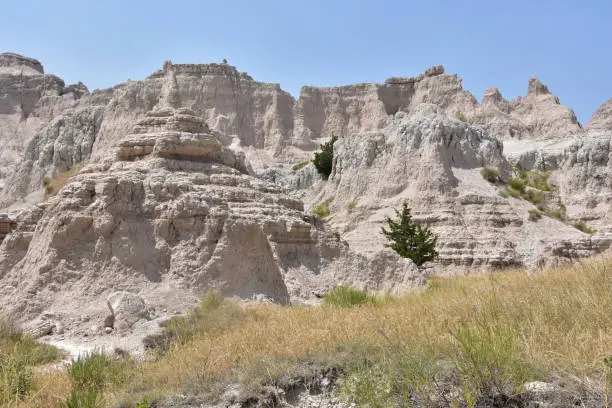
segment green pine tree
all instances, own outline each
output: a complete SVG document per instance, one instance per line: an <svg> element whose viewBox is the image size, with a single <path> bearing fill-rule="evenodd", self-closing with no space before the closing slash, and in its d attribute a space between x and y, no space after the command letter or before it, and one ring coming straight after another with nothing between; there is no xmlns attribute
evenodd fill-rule
<svg viewBox="0 0 612 408"><path fill-rule="evenodd" d="M332 135L331 140L324 144L320 145L321 152L315 152L313 162L318 172L322 175L325 180L327 180L332 171L333 159L333 143L339 139L336 136Z"/></svg>
<svg viewBox="0 0 612 408"><path fill-rule="evenodd" d="M388 228L382 227L382 232L391 242L384 245L395 250L401 256L413 260L417 266L421 266L425 262L430 261L436 258L438 254L436 250L437 236L426 226L421 225L414 222L411 215L411 210L406 203L403 203L402 211L395 210L397 218L396 220L386 217L384 221Z"/></svg>

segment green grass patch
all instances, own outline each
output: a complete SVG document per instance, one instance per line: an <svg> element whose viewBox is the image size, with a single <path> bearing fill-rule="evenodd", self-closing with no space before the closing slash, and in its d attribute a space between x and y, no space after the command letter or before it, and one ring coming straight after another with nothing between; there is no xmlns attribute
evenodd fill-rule
<svg viewBox="0 0 612 408"><path fill-rule="evenodd" d="M75 391L86 391L90 389L101 390L108 386L117 385L126 381L126 366L132 362L128 359L114 359L100 351L95 351L87 355L81 356L74 360L66 367L66 371L73 381Z"/></svg>
<svg viewBox="0 0 612 408"><path fill-rule="evenodd" d="M531 202L533 204L541 204L545 202L544 197L541 191L530 189L531 190L527 190L520 194L521 197L527 201Z"/></svg>
<svg viewBox="0 0 612 408"><path fill-rule="evenodd" d="M573 227L579 230L584 233L589 234L593 234L597 232L598 231L587 226L587 225L584 221L580 220L572 224Z"/></svg>
<svg viewBox="0 0 612 408"><path fill-rule="evenodd" d="M481 174L484 179L493 184L499 184L502 182L500 170L493 168L486 167L481 170Z"/></svg>
<svg viewBox="0 0 612 408"><path fill-rule="evenodd" d="M356 289L346 286L338 286L327 294L324 299L324 304L341 307L351 307L369 303L375 303L375 298L367 293L366 291Z"/></svg>
<svg viewBox="0 0 612 408"><path fill-rule="evenodd" d="M530 220L528 221L536 221L542 218L543 212L537 209L532 209L528 211L529 215L528 219Z"/></svg>
<svg viewBox="0 0 612 408"><path fill-rule="evenodd" d="M324 218L330 215L330 205L333 200L333 196L318 204L314 207L313 212L316 215L322 218Z"/></svg>
<svg viewBox="0 0 612 408"><path fill-rule="evenodd" d="M509 180L509 184L511 188L522 193L525 191L526 184L525 180L518 178L512 178Z"/></svg>
<svg viewBox="0 0 612 408"><path fill-rule="evenodd" d="M311 161L305 161L300 163L299 163L293 166L292 168L294 172L295 172L307 166L310 162Z"/></svg>

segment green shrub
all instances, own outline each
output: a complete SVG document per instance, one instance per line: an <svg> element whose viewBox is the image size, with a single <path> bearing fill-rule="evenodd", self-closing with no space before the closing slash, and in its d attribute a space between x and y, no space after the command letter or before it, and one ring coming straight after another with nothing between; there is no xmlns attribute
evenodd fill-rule
<svg viewBox="0 0 612 408"><path fill-rule="evenodd" d="M558 220L563 221L565 220L565 218L562 212L558 210L547 211L547 215Z"/></svg>
<svg viewBox="0 0 612 408"><path fill-rule="evenodd" d="M0 316L0 341L4 342L9 341L17 341L22 338L23 334L20 328L15 324L13 320Z"/></svg>
<svg viewBox="0 0 612 408"><path fill-rule="evenodd" d="M521 192L514 189L515 188L509 187L504 190L500 192L500 196L504 197L505 198L510 197L517 198L521 196Z"/></svg>
<svg viewBox="0 0 612 408"><path fill-rule="evenodd" d="M520 338L515 329L508 327L494 327L483 322L477 326L473 327L462 326L451 333L458 345L458 350L452 356L455 368L465 391L472 395L480 395L489 391L510 395L516 394L526 382L538 379L539 373L521 354L516 339Z"/></svg>
<svg viewBox="0 0 612 408"><path fill-rule="evenodd" d="M593 234L598 231L595 229L589 228L584 221L580 220L572 224L575 228L587 234Z"/></svg>
<svg viewBox="0 0 612 408"><path fill-rule="evenodd" d="M455 118L463 122L468 122L468 120L466 116L463 112L459 111L458 110L455 114Z"/></svg>
<svg viewBox="0 0 612 408"><path fill-rule="evenodd" d="M526 186L526 182L523 180L519 178L510 178L509 183L510 187L517 191L522 192L520 193L524 192Z"/></svg>
<svg viewBox="0 0 612 408"><path fill-rule="evenodd" d="M347 207L349 211L354 210L352 209L356 208L357 204L358 204L356 200L354 200L350 202Z"/></svg>
<svg viewBox="0 0 612 408"><path fill-rule="evenodd" d="M327 180L332 171L334 151L333 149L333 145L338 139L336 136L332 135L331 140L324 144L320 145L321 151L314 154L313 162L318 172L322 175L325 180Z"/></svg>
<svg viewBox="0 0 612 408"><path fill-rule="evenodd" d="M153 401L151 397L145 396L142 400L135 405L135 408L153 408Z"/></svg>
<svg viewBox="0 0 612 408"><path fill-rule="evenodd" d="M292 168L294 172L299 170L307 166L310 162L311 161L306 161L299 163L293 166L293 168Z"/></svg>
<svg viewBox="0 0 612 408"><path fill-rule="evenodd" d="M98 389L94 388L88 388L84 390L76 390L72 392L65 400L61 402L60 407L63 408L103 408L103 403L101 393Z"/></svg>
<svg viewBox="0 0 612 408"><path fill-rule="evenodd" d="M488 168L483 168L480 173L484 179L493 184L498 184L502 182L500 170L494 168L490 168L486 167Z"/></svg>
<svg viewBox="0 0 612 408"><path fill-rule="evenodd" d="M0 403L8 403L22 399L30 392L33 386L33 374L27 360L16 352L14 351L6 356L0 356Z"/></svg>
<svg viewBox="0 0 612 408"><path fill-rule="evenodd" d="M526 191L521 194L521 197L527 201L531 202L533 204L540 204L544 202L544 198L541 192L540 191L531 189Z"/></svg>
<svg viewBox="0 0 612 408"><path fill-rule="evenodd" d="M411 259L417 266L421 266L425 262L434 260L438 254L436 250L437 236L426 226L418 224L412 220L411 211L404 201L401 212L395 208L397 219L392 219L387 216L383 222L387 224L387 228L382 227L382 233L391 243L384 245L393 249L402 257Z"/></svg>
<svg viewBox="0 0 612 408"><path fill-rule="evenodd" d="M368 295L366 291L356 289L346 286L337 286L325 296L324 301L325 304L342 307L350 307L373 302L373 297Z"/></svg>
<svg viewBox="0 0 612 408"><path fill-rule="evenodd" d="M358 406L378 407L383 408L395 406L438 406L434 403L436 388L436 378L442 371L434 355L415 344L407 344L389 339L385 334L388 343L384 346L361 353L362 357L349 363L347 370L339 381L338 394L348 404L354 403Z"/></svg>
<svg viewBox="0 0 612 408"><path fill-rule="evenodd" d="M76 391L85 391L89 389L102 390L105 386L120 383L125 380L124 375L124 368L122 362L111 358L101 351L95 351L91 353L74 359L67 367L66 371L72 379L74 383L74 387Z"/></svg>
<svg viewBox="0 0 612 408"><path fill-rule="evenodd" d="M330 213L330 209L329 206L333 200L332 196L321 203L316 205L313 211L314 214L322 218L328 217Z"/></svg>
<svg viewBox="0 0 612 408"><path fill-rule="evenodd" d="M529 215L529 220L532 221L536 221L542 218L542 215L543 213L537 209L532 209L528 211Z"/></svg>
<svg viewBox="0 0 612 408"><path fill-rule="evenodd" d="M53 346L37 342L36 340L28 336L24 336L20 328L17 327L12 320L0 316L0 356L7 350L11 350L10 357L16 359L22 359L28 362L32 366L61 360L63 354L60 350Z"/></svg>

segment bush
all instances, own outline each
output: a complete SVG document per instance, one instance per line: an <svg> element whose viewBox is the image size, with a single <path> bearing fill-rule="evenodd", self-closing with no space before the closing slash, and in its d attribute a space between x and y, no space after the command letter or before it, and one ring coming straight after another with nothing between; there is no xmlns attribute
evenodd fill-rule
<svg viewBox="0 0 612 408"><path fill-rule="evenodd" d="M520 193L524 192L526 186L526 182L523 180L519 178L511 178L509 182L510 187L517 191L522 192Z"/></svg>
<svg viewBox="0 0 612 408"><path fill-rule="evenodd" d="M528 190L522 193L521 196L524 199L534 204L540 204L544 202L544 198L541 192L536 190L531 189L533 190Z"/></svg>
<svg viewBox="0 0 612 408"><path fill-rule="evenodd" d="M89 388L85 390L77 390L72 392L60 405L61 408L103 408L103 403L100 391L94 388Z"/></svg>
<svg viewBox="0 0 612 408"><path fill-rule="evenodd" d="M338 139L336 136L332 135L331 140L324 144L320 145L321 151L314 154L313 162L318 172L322 175L325 180L327 180L332 171L334 151L333 149L333 145Z"/></svg>
<svg viewBox="0 0 612 408"><path fill-rule="evenodd" d="M384 245L393 249L401 256L413 260L417 266L421 265L436 258L438 254L436 250L437 237L428 227L415 223L412 219L411 212L406 203L403 203L402 211L395 210L397 218L394 220L387 216L384 221L389 229L382 227L382 233L392 242L389 244Z"/></svg>
<svg viewBox="0 0 612 408"><path fill-rule="evenodd" d="M293 166L292 169L294 172L299 170L307 166L310 162L311 161L305 161L300 163L299 163Z"/></svg>
<svg viewBox="0 0 612 408"><path fill-rule="evenodd" d="M67 366L67 372L74 382L75 391L85 391L89 389L102 390L107 384L117 384L123 382L123 368L121 362L112 359L101 351L95 351L87 355L80 356Z"/></svg>
<svg viewBox="0 0 612 408"><path fill-rule="evenodd" d="M494 168L484 168L481 170L481 174L484 179L493 184L498 184L502 182L501 178L501 174L499 170Z"/></svg>
<svg viewBox="0 0 612 408"><path fill-rule="evenodd" d="M589 234L593 234L598 231L595 229L589 228L584 221L580 220L580 221L573 223L572 225L577 229L584 233Z"/></svg>
<svg viewBox="0 0 612 408"><path fill-rule="evenodd" d="M28 336L24 336L20 328L16 326L12 320L0 316L0 361L4 352L8 350L12 351L4 356L10 358L27 361L29 365L35 365L44 364L60 360L63 356L62 352L58 349L50 345L40 343Z"/></svg>
<svg viewBox="0 0 612 408"><path fill-rule="evenodd" d="M542 215L543 213L537 209L532 209L528 211L529 215L529 220L532 221L536 221L542 218Z"/></svg>
<svg viewBox="0 0 612 408"><path fill-rule="evenodd" d="M369 296L366 291L351 288L347 286L338 286L327 294L324 299L324 303L330 305L342 307L350 307L373 302L373 297Z"/></svg>
<svg viewBox="0 0 612 408"><path fill-rule="evenodd" d="M313 213L318 216L322 218L329 216L330 212L329 204L330 206L332 199L333 201L333 197L330 197L323 202L315 206L314 210L313 208Z"/></svg>
<svg viewBox="0 0 612 408"><path fill-rule="evenodd" d="M354 210L352 209L356 208L357 204L358 204L356 200L354 200L350 202L347 207L349 211Z"/></svg>
<svg viewBox="0 0 612 408"><path fill-rule="evenodd" d="M339 382L338 393L340 397L348 403L354 403L358 406L378 407L405 406L437 406L433 400L440 395L435 395L436 387L436 378L442 371L433 354L424 351L419 344L406 344L392 340L385 336L388 343L383 347L367 352L362 352L363 357L350 363L348 369Z"/></svg>
<svg viewBox="0 0 612 408"><path fill-rule="evenodd" d="M6 356L0 357L0 403L8 403L22 399L27 395L32 388L33 384L33 375L27 360L24 357L13 351L14 352Z"/></svg>
<svg viewBox="0 0 612 408"><path fill-rule="evenodd" d="M463 112L459 111L458 110L455 114L455 118L463 122L468 122L467 118Z"/></svg>
<svg viewBox="0 0 612 408"><path fill-rule="evenodd" d="M458 352L453 355L455 369L463 385L464 391L472 395L481 395L490 391L507 395L514 395L521 390L524 383L538 379L539 373L521 354L516 340L519 336L516 329L502 326L494 327L485 321L476 326L470 327L463 326L451 333L458 345Z"/></svg>

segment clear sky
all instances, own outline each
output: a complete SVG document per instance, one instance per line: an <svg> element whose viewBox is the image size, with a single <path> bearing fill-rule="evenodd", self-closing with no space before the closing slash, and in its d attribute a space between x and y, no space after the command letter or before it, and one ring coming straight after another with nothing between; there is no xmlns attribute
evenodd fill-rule
<svg viewBox="0 0 612 408"><path fill-rule="evenodd" d="M575 109L580 121L585 123L599 105L612 96L612 0L488 0L468 1L424 0L420 1L270 0L199 1L193 0L100 0L29 0L25 2L2 0L0 7L0 50L16 52L39 59L47 72L60 76L68 83L83 81L91 90L111 86L129 79L141 79L161 67L165 60L181 63L219 62L224 58L259 81L279 82L284 89L297 96L302 85L338 85L362 82L383 82L387 77L417 75L430 65L443 64L448 72L457 72L464 80L462 84L480 100L485 88L496 85L507 99L526 94L528 79L535 75L560 98L561 102Z"/></svg>

